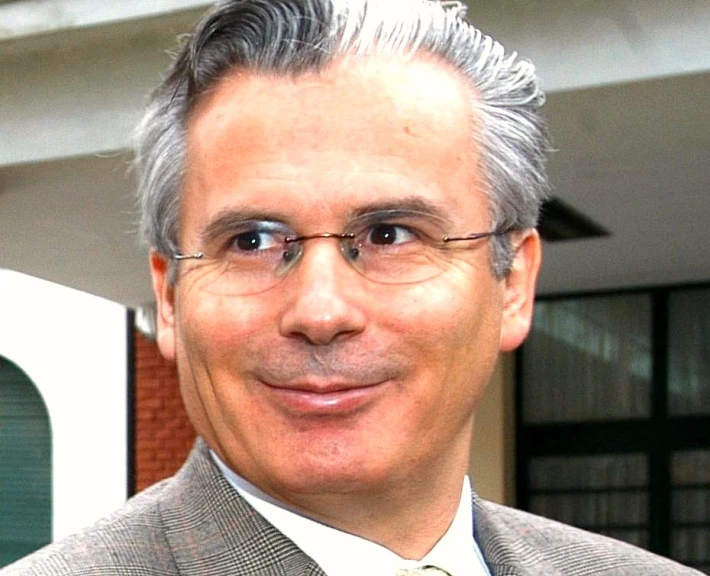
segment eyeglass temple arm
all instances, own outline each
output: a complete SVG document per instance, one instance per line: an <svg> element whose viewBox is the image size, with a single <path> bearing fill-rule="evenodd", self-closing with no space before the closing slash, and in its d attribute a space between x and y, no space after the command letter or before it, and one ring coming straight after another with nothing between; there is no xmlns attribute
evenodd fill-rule
<svg viewBox="0 0 710 576"><path fill-rule="evenodd" d="M191 259L201 259L205 256L203 252L195 252L197 253L186 254L178 253L174 253L170 256L172 260L179 261Z"/></svg>
<svg viewBox="0 0 710 576"><path fill-rule="evenodd" d="M499 230L489 231L490 232L475 233L467 236L461 237L454 237L444 236L441 242L446 243L464 241L472 241L488 237L495 236L499 236L507 233L507 230L500 231Z"/></svg>

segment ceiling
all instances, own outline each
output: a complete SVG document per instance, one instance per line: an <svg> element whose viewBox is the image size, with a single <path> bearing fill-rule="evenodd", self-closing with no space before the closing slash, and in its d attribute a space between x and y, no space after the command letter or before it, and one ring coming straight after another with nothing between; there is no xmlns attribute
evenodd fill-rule
<svg viewBox="0 0 710 576"><path fill-rule="evenodd" d="M625 82L604 82L607 63L597 70L599 81L575 84L577 89L553 80L546 107L555 149L549 164L553 193L612 232L608 237L559 243L546 243L539 287L542 294L563 293L710 281L710 189L710 73L695 66L690 73L680 73L669 60L668 75L644 76ZM32 135L19 131L22 123L7 117L5 123L17 122L15 141L22 145L23 161L0 167L0 265L105 297L134 307L152 300L147 268L147 250L137 242L132 180L127 152L72 155L31 160L32 152L48 145L48 136L31 140ZM50 138L62 138L61 121L53 106L34 104L34 128L40 129L44 117L56 127ZM557 62L553 40L545 39L547 53L540 55L542 75ZM123 59L121 70L139 69L138 56ZM0 131L0 149L12 150L11 140ZM66 79L67 93L86 95L86 86L76 89ZM126 98L111 86L117 111ZM113 115L123 122L133 121L133 111ZM98 122L88 119L94 130L87 137L99 139ZM76 57L76 78L86 77L80 66L85 61ZM40 82L45 73L36 66L32 76ZM73 123L81 113L80 108L67 112ZM77 145L87 141L79 130L73 138ZM37 90L27 88L18 105ZM108 53L95 56L115 61L118 56ZM489 6L518 6L507 2L482 4ZM97 76L93 90L101 91L101 76ZM29 68L17 60L17 74ZM63 88L55 81L47 95ZM143 69L140 82L152 76ZM44 115L37 121L37 109Z"/></svg>
<svg viewBox="0 0 710 576"><path fill-rule="evenodd" d="M610 236L595 239L546 244L540 291L546 293L608 289L692 282L710 280L710 176L710 74L706 73L554 94L549 97L547 111L555 148L550 164L550 176L554 193L610 231Z"/></svg>

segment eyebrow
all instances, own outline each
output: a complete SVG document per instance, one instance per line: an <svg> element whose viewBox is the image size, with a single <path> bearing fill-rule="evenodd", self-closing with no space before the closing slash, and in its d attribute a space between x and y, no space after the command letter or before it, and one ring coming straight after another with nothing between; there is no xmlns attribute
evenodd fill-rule
<svg viewBox="0 0 710 576"><path fill-rule="evenodd" d="M270 213L247 208L226 208L219 211L215 217L207 225L200 234L200 238L203 245L208 245L224 236L246 222L268 222L280 224L288 227L282 214Z"/></svg>
<svg viewBox="0 0 710 576"><path fill-rule="evenodd" d="M393 200L377 201L366 204L357 208L351 213L351 217L355 218L366 215L381 212L411 211L418 212L438 217L444 219L448 219L448 214L439 205L434 203L419 196L409 196L399 199Z"/></svg>

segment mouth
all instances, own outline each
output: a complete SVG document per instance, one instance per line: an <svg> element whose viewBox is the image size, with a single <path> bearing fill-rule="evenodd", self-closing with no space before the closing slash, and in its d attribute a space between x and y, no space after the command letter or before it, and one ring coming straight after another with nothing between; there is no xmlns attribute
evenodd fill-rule
<svg viewBox="0 0 710 576"><path fill-rule="evenodd" d="M339 416L351 414L364 409L378 398L384 391L388 381L358 384L339 382L312 382L296 383L292 385L274 385L264 382L269 394L282 410L293 416Z"/></svg>

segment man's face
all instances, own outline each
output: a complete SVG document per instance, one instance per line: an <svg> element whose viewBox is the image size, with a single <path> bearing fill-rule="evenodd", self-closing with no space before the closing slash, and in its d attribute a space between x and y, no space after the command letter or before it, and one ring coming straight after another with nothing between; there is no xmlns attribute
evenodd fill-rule
<svg viewBox="0 0 710 576"><path fill-rule="evenodd" d="M489 240L474 242L451 258L440 275L423 282L391 285L370 281L348 265L334 239L319 238L305 242L303 257L278 285L254 294L229 295L210 289L215 277L193 262L182 262L174 289L166 282L166 263L158 255L151 258L159 307L159 343L165 356L176 360L185 404L197 431L234 470L270 494L300 507L312 495L377 492L444 477L459 485L467 466L474 409L491 375L499 349L515 348L527 332L538 251L537 235L518 236L519 252L510 278L500 281L491 274ZM188 156L180 218L180 246L185 253L201 250L206 230L217 220L248 218L283 224L300 235L343 231L357 213L416 205L442 214L453 236L485 231L491 227L474 140L476 121L471 110L471 93L453 72L423 57L408 63L380 60L353 61L336 65L320 74L294 79L262 75L230 74L200 101L188 123Z"/></svg>

